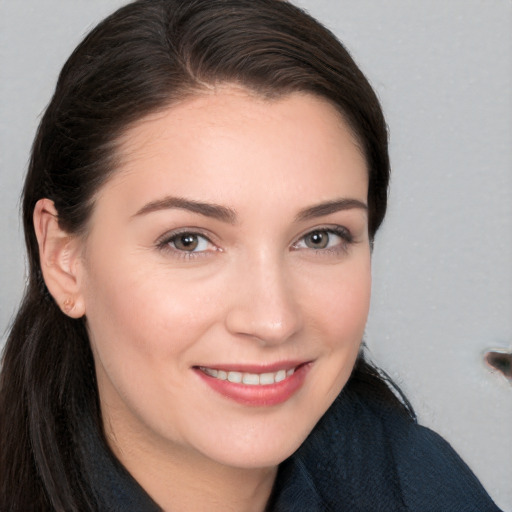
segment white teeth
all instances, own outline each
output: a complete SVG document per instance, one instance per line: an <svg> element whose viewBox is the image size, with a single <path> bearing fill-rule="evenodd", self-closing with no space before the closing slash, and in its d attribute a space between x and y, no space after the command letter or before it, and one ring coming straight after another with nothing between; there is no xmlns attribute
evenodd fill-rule
<svg viewBox="0 0 512 512"><path fill-rule="evenodd" d="M259 384L262 385L269 385L275 383L275 374L273 373L264 373L259 376Z"/></svg>
<svg viewBox="0 0 512 512"><path fill-rule="evenodd" d="M259 385L260 383L260 376L257 374L244 373L243 376L242 382L245 384L252 385Z"/></svg>
<svg viewBox="0 0 512 512"><path fill-rule="evenodd" d="M245 373L233 371L228 372L206 367L199 367L206 374L220 380L227 380L233 383L242 383L246 385L269 385L280 382L294 374L296 368L292 368L287 370L280 370L276 372L270 372L259 374L249 373L245 372Z"/></svg>
<svg viewBox="0 0 512 512"><path fill-rule="evenodd" d="M227 380L233 383L241 383L242 381L242 373L240 372L230 371L227 376Z"/></svg>
<svg viewBox="0 0 512 512"><path fill-rule="evenodd" d="M204 372L205 373L213 377L218 377L218 370L209 368L202 368Z"/></svg>
<svg viewBox="0 0 512 512"><path fill-rule="evenodd" d="M284 370L280 370L276 373L275 378L275 382L279 382L285 379L286 377L286 371Z"/></svg>

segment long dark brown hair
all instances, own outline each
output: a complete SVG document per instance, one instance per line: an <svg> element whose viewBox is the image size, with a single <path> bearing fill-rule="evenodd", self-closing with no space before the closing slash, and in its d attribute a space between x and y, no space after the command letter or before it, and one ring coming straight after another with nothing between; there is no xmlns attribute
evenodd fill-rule
<svg viewBox="0 0 512 512"><path fill-rule="evenodd" d="M74 235L85 232L96 192L116 169L116 141L135 121L222 82L239 85L264 97L281 97L297 90L327 98L339 111L359 141L366 158L369 176L369 231L372 242L386 212L389 166L386 125L377 97L359 68L333 34L297 7L280 0L140 0L123 7L99 24L73 52L60 74L54 95L37 130L23 193L23 219L28 255L29 273L26 291L5 348L0 385L0 511L52 510L86 512L97 508L87 469L87 454L83 452L78 423L89 420L99 438L104 440L93 361L86 329L86 319L73 320L61 312L46 288L40 268L38 247L32 223L33 208L38 200L45 197L54 201L61 228ZM347 386L372 396L378 395L394 407L412 415L407 403L397 399L381 373L360 356Z"/></svg>

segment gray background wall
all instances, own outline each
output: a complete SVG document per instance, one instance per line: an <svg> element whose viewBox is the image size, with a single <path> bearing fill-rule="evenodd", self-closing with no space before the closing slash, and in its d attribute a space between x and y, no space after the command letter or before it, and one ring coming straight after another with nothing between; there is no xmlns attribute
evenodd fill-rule
<svg viewBox="0 0 512 512"><path fill-rule="evenodd" d="M491 372L481 361L485 349L512 346L512 1L508 0L303 0L297 1L337 33L366 73L381 97L390 128L393 174L390 210L374 252L374 295L366 339L374 359L398 381L418 411L420 421L443 434L471 466L499 505L512 512L512 387L501 375ZM31 142L40 114L51 95L58 71L74 46L92 25L125 1L115 0L0 0L0 331L4 342L6 329L20 297L24 278L24 261L18 217L18 198Z"/></svg>

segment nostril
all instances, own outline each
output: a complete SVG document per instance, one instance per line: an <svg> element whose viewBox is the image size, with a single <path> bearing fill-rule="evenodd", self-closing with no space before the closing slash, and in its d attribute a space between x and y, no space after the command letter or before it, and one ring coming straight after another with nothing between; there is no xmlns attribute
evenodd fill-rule
<svg viewBox="0 0 512 512"><path fill-rule="evenodd" d="M508 379L512 380L512 352L504 349L496 349L485 352L484 359L489 366L503 374Z"/></svg>

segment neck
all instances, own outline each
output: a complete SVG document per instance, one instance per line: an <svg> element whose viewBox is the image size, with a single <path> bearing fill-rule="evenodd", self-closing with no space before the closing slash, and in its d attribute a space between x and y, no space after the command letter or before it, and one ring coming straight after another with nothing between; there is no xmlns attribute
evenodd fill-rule
<svg viewBox="0 0 512 512"><path fill-rule="evenodd" d="M191 449L174 443L163 446L150 443L141 435L129 435L116 431L115 436L111 429L106 429L108 443L116 456L133 477L165 512L208 510L212 512L263 512L270 496L277 472L277 467L253 468L235 468L218 463Z"/></svg>

